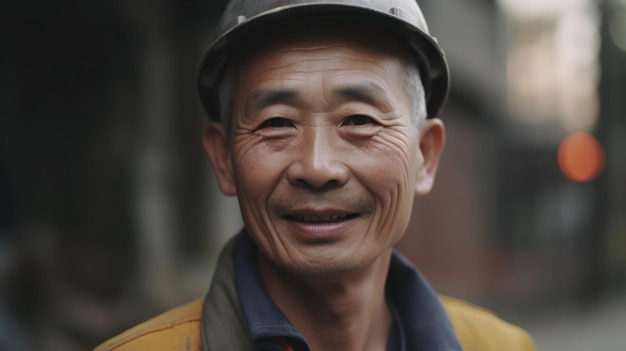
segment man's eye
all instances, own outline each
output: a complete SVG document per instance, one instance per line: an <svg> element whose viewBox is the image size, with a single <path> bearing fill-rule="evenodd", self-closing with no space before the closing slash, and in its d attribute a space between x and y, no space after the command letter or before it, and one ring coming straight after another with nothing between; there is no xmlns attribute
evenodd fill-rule
<svg viewBox="0 0 626 351"><path fill-rule="evenodd" d="M345 125L352 125L356 126L370 124L374 122L373 119L367 116L363 115L353 115L345 119L344 124Z"/></svg>
<svg viewBox="0 0 626 351"><path fill-rule="evenodd" d="M288 119L280 117L275 117L264 121L258 128L258 129L271 128L278 128L289 127L293 125Z"/></svg>

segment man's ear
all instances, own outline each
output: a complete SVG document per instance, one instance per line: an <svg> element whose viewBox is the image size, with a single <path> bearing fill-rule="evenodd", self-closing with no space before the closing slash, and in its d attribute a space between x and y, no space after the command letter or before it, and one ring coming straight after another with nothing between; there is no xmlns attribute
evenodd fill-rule
<svg viewBox="0 0 626 351"><path fill-rule="evenodd" d="M230 154L229 139L221 123L212 121L207 124L204 130L203 137L203 142L204 148L211 162L215 172L220 189L224 194L229 196L236 195L236 189L234 180Z"/></svg>
<svg viewBox="0 0 626 351"><path fill-rule="evenodd" d="M423 126L420 130L420 149L423 159L423 163L421 168L418 172L417 176L415 192L416 195L425 195L429 193L433 186L436 173L445 142L445 128L443 122L439 119L438 118L427 119L423 122Z"/></svg>

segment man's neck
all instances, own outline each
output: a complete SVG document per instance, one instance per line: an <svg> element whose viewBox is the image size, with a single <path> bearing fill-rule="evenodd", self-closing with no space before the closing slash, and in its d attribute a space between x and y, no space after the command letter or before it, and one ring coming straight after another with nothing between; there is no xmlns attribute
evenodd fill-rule
<svg viewBox="0 0 626 351"><path fill-rule="evenodd" d="M259 260L261 276L269 295L290 321L306 338L313 351L326 350L358 351L367 350L385 351L392 322L392 316L386 303L385 292L385 283L391 254L390 250L369 265L357 272L352 272L328 279L316 278L302 279L282 270L261 256Z"/></svg>

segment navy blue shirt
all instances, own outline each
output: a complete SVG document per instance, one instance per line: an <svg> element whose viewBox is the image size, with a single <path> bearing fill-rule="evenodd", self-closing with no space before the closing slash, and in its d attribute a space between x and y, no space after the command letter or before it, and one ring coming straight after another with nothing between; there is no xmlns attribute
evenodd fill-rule
<svg viewBox="0 0 626 351"><path fill-rule="evenodd" d="M386 284L387 301L393 317L393 322L388 344L387 351L459 351L463 350L454 332L450 321L437 295L415 268L395 250L392 256ZM269 296L265 289L258 270L257 257L258 249L255 243L244 230L237 239L233 254L237 293L244 317L248 324L250 336L259 349L271 351L283 351L277 340L280 339L287 340L295 351L311 351L306 340L299 330L291 325L286 317Z"/></svg>

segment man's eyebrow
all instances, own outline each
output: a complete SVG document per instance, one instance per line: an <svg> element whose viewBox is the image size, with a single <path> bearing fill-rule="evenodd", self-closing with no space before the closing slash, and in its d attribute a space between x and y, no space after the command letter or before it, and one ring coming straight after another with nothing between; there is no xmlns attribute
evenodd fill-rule
<svg viewBox="0 0 626 351"><path fill-rule="evenodd" d="M297 91L286 89L261 89L253 92L247 97L244 108L244 113L246 114L251 111L257 111L269 106L280 103L291 102L298 99L300 95Z"/></svg>
<svg viewBox="0 0 626 351"><path fill-rule="evenodd" d="M333 95L341 99L352 101L359 101L383 109L391 108L388 91L378 84L370 82L345 85L338 87L333 91ZM247 97L244 107L244 112L246 115L251 112L260 110L269 106L282 103L292 103L296 102L302 97L298 91L290 89L260 89L254 91Z"/></svg>
<svg viewBox="0 0 626 351"><path fill-rule="evenodd" d="M375 83L365 83L361 84L357 84L344 86L337 88L334 92L335 95L343 99L364 102L364 103L379 107L389 107L389 95L386 89Z"/></svg>

